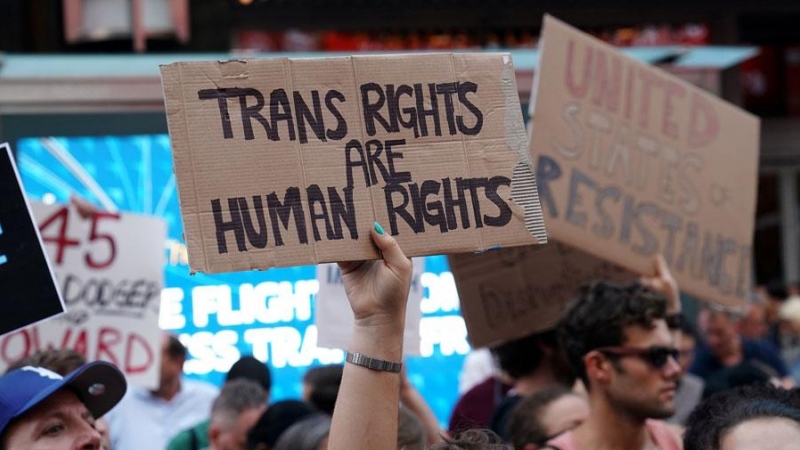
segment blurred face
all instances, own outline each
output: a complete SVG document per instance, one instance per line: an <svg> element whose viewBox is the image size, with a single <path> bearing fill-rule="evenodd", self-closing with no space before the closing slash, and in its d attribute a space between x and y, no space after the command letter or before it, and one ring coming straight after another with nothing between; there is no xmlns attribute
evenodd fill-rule
<svg viewBox="0 0 800 450"><path fill-rule="evenodd" d="M738 337L734 326L730 319L725 314L719 313L713 313L709 315L706 328L706 341L711 351L719 357L727 356L732 352L733 344Z"/></svg>
<svg viewBox="0 0 800 450"><path fill-rule="evenodd" d="M162 338L162 344L160 376L160 381L162 386L171 382L181 377L184 362L182 358L173 358L168 351L169 335L165 333Z"/></svg>
<svg viewBox="0 0 800 450"><path fill-rule="evenodd" d="M539 419L543 430L547 436L555 436L573 428L579 425L588 418L590 412L588 402L585 398L577 395L565 395L551 403L542 413Z"/></svg>
<svg viewBox="0 0 800 450"><path fill-rule="evenodd" d="M2 448L6 450L99 450L101 446L101 436L94 426L95 421L91 414L74 393L66 390L58 392L15 421L7 428Z"/></svg>
<svg viewBox="0 0 800 450"><path fill-rule="evenodd" d="M800 424L785 418L764 418L746 421L723 434L720 439L720 450L792 450L797 448L800 441Z"/></svg>
<svg viewBox="0 0 800 450"><path fill-rule="evenodd" d="M631 355L614 357L617 363L612 366L606 388L608 401L616 408L624 410L632 416L643 419L650 418L666 418L673 415L675 411L674 401L676 386L676 380L680 377L681 369L677 361L669 356L664 365L658 368L644 358ZM673 347L672 335L664 319L654 320L655 328L649 329L636 325L625 329L625 347L639 348L662 347Z"/></svg>
<svg viewBox="0 0 800 450"><path fill-rule="evenodd" d="M210 446L211 450L247 450L247 433L256 423L266 408L265 404L262 408L250 408L241 413L235 421L231 424L214 423L213 419L209 430Z"/></svg>
<svg viewBox="0 0 800 450"><path fill-rule="evenodd" d="M694 359L694 355L696 344L695 339L690 335L681 332L679 346L680 356L678 361L681 368L681 376L686 374L691 366Z"/></svg>
<svg viewBox="0 0 800 450"><path fill-rule="evenodd" d="M764 310L760 305L751 305L748 309L747 315L739 322L739 330L742 336L755 340L762 339L766 334L767 328Z"/></svg>

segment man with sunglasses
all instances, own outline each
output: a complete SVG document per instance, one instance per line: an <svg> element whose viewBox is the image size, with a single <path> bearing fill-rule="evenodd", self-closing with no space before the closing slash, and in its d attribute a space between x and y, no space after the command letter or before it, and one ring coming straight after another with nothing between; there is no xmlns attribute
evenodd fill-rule
<svg viewBox="0 0 800 450"><path fill-rule="evenodd" d="M549 447L561 450L591 450L646 449L675 450L681 448L679 440L664 422L655 419L666 419L675 413L676 384L682 372L677 360L679 353L675 345L675 337L667 323L668 302L665 298L646 289L643 285L654 286L647 282L624 286L601 282L580 289L578 296L568 306L560 327L561 338L570 361L587 388L591 407L590 416L583 424L549 442ZM672 313L678 301L677 289L674 283L667 292L671 297L669 305Z"/></svg>

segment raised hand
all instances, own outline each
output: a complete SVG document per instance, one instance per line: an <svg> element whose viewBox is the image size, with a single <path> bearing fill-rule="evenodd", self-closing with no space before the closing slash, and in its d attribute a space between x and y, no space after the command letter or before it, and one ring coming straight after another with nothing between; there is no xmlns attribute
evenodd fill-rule
<svg viewBox="0 0 800 450"><path fill-rule="evenodd" d="M402 251L393 237L386 234L376 221L370 236L383 254L383 260L350 262L340 262L339 264L347 296L354 314L356 326L373 326L393 324L404 320L406 305L412 277L412 264Z"/></svg>

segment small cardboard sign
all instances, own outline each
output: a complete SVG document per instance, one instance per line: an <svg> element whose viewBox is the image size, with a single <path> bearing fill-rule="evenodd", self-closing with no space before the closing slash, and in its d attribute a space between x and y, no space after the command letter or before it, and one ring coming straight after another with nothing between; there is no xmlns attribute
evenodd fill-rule
<svg viewBox="0 0 800 450"><path fill-rule="evenodd" d="M9 144L0 144L0 205L0 336L57 315L62 314L65 310L63 301L29 205L27 201Z"/></svg>
<svg viewBox="0 0 800 450"><path fill-rule="evenodd" d="M535 89L530 150L537 169L536 180L552 238L641 274L653 274L653 255L662 252L682 289L698 298L733 306L742 304L750 287L750 267L756 195L759 142L759 119L661 70L628 58L610 46L547 15L544 21L540 68Z"/></svg>
<svg viewBox="0 0 800 450"><path fill-rule="evenodd" d="M84 355L90 360L105 360L113 363L123 371L130 383L147 388L158 387L162 337L158 323L161 291L163 287L164 245L167 227L163 220L139 215L96 212L84 218L74 206L50 205L32 202L33 211L67 307L67 313L61 317L0 338L0 370L22 357L49 348L70 348Z"/></svg>
<svg viewBox="0 0 800 450"><path fill-rule="evenodd" d="M415 256L544 243L546 236L532 172L511 57L507 54L447 54L442 53L305 59L284 59L211 62L180 62L160 67L191 271L211 273L380 258L368 235L375 219L397 239L408 256Z"/></svg>
<svg viewBox="0 0 800 450"><path fill-rule="evenodd" d="M350 342L354 319L345 291L340 271L337 264L322 264L317 266L317 278L319 282L319 290L316 296L315 305L315 322L318 332L318 347L347 349ZM420 280L425 268L424 258L414 258L412 282L407 304L404 334L404 356L421 356L420 347L421 342L420 331L420 323L422 318L421 305L423 294L423 288Z"/></svg>
<svg viewBox="0 0 800 450"><path fill-rule="evenodd" d="M552 329L560 318L565 303L574 297L579 287L593 280L604 280L616 282L629 282L637 278L633 273L607 262L565 245L551 241L547 246L530 246L502 249L479 254L461 254L449 256L450 267L456 282L463 316L471 345L475 348L487 346L491 347L535 333Z"/></svg>

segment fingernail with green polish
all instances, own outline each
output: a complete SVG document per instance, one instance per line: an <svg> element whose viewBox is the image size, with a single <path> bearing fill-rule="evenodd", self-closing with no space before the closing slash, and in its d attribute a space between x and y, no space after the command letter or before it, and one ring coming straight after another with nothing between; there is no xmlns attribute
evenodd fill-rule
<svg viewBox="0 0 800 450"><path fill-rule="evenodd" d="M374 221L374 228L376 232L380 235L384 235L385 233L385 232L381 225L376 221Z"/></svg>

